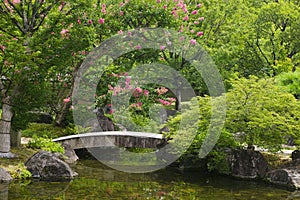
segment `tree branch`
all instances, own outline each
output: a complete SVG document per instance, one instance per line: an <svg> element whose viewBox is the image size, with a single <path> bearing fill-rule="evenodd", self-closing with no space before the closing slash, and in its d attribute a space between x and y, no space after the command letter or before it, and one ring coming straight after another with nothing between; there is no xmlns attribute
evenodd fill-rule
<svg viewBox="0 0 300 200"><path fill-rule="evenodd" d="M256 45L258 48L260 52L270 67L270 65L271 65L268 59L262 50L259 44L259 41L257 37L256 41Z"/></svg>

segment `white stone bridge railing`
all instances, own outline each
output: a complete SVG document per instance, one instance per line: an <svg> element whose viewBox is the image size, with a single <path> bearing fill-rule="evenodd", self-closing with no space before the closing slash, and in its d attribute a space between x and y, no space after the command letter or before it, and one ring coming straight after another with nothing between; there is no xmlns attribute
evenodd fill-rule
<svg viewBox="0 0 300 200"><path fill-rule="evenodd" d="M123 131L108 131L106 132L95 132L66 136L58 138L51 140L54 142L63 143L67 143L74 149L90 148L99 147L127 147L146 148L150 148L155 149L165 145L167 142L166 138L164 138L162 134L150 133L141 132Z"/></svg>

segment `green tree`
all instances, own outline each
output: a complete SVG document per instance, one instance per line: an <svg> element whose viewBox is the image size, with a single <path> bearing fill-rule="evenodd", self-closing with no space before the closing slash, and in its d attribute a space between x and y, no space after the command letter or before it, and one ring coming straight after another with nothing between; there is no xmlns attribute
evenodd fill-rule
<svg viewBox="0 0 300 200"><path fill-rule="evenodd" d="M60 1L43 2L45 1L18 1L2 0L0 6L0 28L1 34L2 50L0 72L1 78L0 82L1 96L2 114L0 126L1 133L0 138L0 153L4 153L4 156L9 155L10 147L10 139L11 123L13 119L14 113L13 107L17 104L18 97L23 98L23 97L28 98L29 95L26 92L33 94L32 86L39 84L38 80L40 79L39 74L43 74L43 69L36 66L35 53L31 49L29 45L31 39L35 32L37 32L44 23L49 13L56 5ZM22 104L23 109L27 107Z"/></svg>
<svg viewBox="0 0 300 200"><path fill-rule="evenodd" d="M255 75L260 77L267 76L274 76L282 72L294 71L299 65L299 19L300 12L299 7L295 1L256 1L252 0L248 1L236 0L223 1L213 0L211 1L203 1L203 16L207 19L203 22L204 29L203 44L211 54L223 75L227 79L233 76L231 72L239 72L241 76L246 77L250 75Z"/></svg>
<svg viewBox="0 0 300 200"><path fill-rule="evenodd" d="M281 145L285 143L285 136L291 136L300 137L296 134L299 132L299 102L289 93L282 91L280 87L276 86L274 79L259 79L256 77L252 76L248 79L244 78L233 80L231 81L232 87L226 95L227 105L228 106L226 124L225 126L228 131L232 133L241 135L240 142L245 143L249 146L256 145L267 148L271 150L277 150L281 149Z"/></svg>

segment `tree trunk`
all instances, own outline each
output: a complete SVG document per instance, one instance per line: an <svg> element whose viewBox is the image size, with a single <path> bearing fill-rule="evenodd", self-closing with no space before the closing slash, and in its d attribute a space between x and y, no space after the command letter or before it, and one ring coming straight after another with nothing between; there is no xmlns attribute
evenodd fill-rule
<svg viewBox="0 0 300 200"><path fill-rule="evenodd" d="M66 122L66 118L69 111L71 107L72 103L70 102L64 104L60 113L56 116L55 125L60 127L64 127L68 124L64 123ZM80 61L76 66L72 74L71 86L68 97L72 97L74 88L75 80L78 71L83 61Z"/></svg>
<svg viewBox="0 0 300 200"><path fill-rule="evenodd" d="M13 115L11 103L11 97L9 96L2 98L2 115L0 123L0 153L9 153L10 151L10 136L11 126L11 122Z"/></svg>
<svg viewBox="0 0 300 200"><path fill-rule="evenodd" d="M63 106L62 111L56 116L55 125L60 127L64 127L63 128L67 126L68 125L66 119L68 113L71 106L71 105L70 101L69 103L65 103Z"/></svg>

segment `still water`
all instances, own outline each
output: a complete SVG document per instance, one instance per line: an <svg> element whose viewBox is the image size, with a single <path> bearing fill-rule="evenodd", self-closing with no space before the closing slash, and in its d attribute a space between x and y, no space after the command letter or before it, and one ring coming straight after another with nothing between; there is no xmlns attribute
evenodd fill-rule
<svg viewBox="0 0 300 200"><path fill-rule="evenodd" d="M27 200L31 199L76 200L88 200L105 199L114 200L155 199L159 200L166 199L179 199L187 200L191 199L208 200L286 200L293 200L300 199L300 192L294 191L289 191L281 188L273 187L263 183L259 183L234 180L222 177L214 177L201 174L197 172L181 173L173 169L167 169L153 173L143 174L129 174L111 170L95 160L82 160L73 168L80 175L71 182L40 182L36 181L16 182L6 186L0 184L0 200Z"/></svg>

